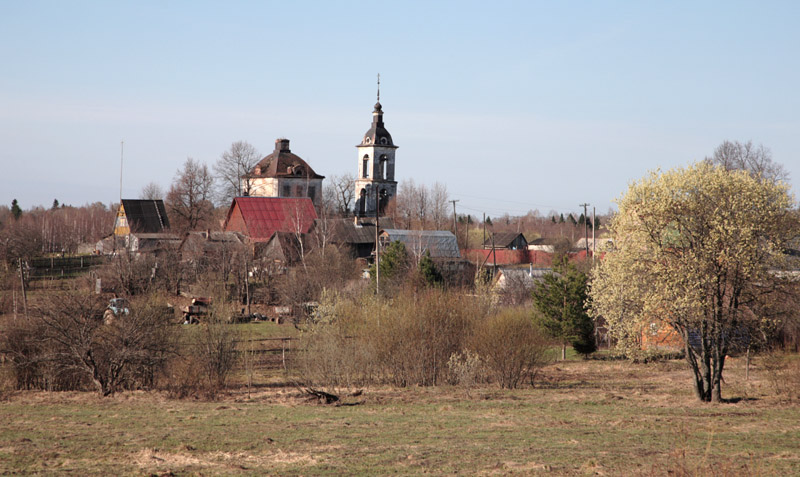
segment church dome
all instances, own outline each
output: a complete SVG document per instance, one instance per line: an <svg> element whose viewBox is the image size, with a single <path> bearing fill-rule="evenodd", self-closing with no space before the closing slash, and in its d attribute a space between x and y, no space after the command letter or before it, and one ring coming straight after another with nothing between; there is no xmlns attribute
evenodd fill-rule
<svg viewBox="0 0 800 477"><path fill-rule="evenodd" d="M396 147L393 143L391 135L386 129L383 122L383 113L381 103L377 102L374 107L372 124L370 128L364 135L361 145L375 145L391 147Z"/></svg>
<svg viewBox="0 0 800 477"><path fill-rule="evenodd" d="M276 140L276 145L273 153L263 158L253 169L247 176L251 178L261 177L262 178L276 178L299 177L311 179L322 179L325 177L318 174L300 157L292 153L289 147L289 140L281 138Z"/></svg>

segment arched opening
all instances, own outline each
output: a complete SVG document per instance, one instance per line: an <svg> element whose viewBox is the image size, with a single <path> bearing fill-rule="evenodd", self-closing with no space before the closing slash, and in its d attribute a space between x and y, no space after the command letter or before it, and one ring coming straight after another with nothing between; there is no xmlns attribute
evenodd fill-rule
<svg viewBox="0 0 800 477"><path fill-rule="evenodd" d="M368 178L369 176L369 157L368 155L364 155L362 162L362 177L364 178Z"/></svg>
<svg viewBox="0 0 800 477"><path fill-rule="evenodd" d="M360 216L364 216L366 212L366 191L363 187L359 193L358 206L358 215Z"/></svg>
<svg viewBox="0 0 800 477"><path fill-rule="evenodd" d="M388 205L389 197L388 193L386 189L381 189L379 195L379 212L381 215L385 213L385 211Z"/></svg>
<svg viewBox="0 0 800 477"><path fill-rule="evenodd" d="M379 167L381 168L379 169L380 177L381 181L386 179L386 172L387 162L388 160L387 155L384 154L380 156Z"/></svg>

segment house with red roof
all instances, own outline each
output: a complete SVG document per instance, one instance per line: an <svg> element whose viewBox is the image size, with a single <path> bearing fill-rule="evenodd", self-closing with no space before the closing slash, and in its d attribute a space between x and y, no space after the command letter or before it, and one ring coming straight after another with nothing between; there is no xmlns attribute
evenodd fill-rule
<svg viewBox="0 0 800 477"><path fill-rule="evenodd" d="M248 196L234 198L227 215L224 225L225 232L237 232L243 234L253 243L268 242L276 232L281 232L297 234L304 234L309 232L317 216L312 199L307 197L290 198L280 197L260 197Z"/></svg>

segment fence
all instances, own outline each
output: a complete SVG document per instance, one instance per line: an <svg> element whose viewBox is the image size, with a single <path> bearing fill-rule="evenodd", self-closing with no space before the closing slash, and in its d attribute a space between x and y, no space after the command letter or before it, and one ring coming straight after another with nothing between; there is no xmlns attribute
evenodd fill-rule
<svg viewBox="0 0 800 477"><path fill-rule="evenodd" d="M26 273L29 280L55 279L66 278L73 278L93 268L108 262L109 258L99 255L83 255L85 256L67 257L50 257L36 258L29 261Z"/></svg>

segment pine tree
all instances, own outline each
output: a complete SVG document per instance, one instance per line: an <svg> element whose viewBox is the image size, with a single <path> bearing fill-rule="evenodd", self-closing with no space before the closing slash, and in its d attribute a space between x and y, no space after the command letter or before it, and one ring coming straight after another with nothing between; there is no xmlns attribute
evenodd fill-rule
<svg viewBox="0 0 800 477"><path fill-rule="evenodd" d="M588 277L564 258L554 266L554 271L545 275L542 282L533 291L534 304L541 314L541 323L543 327L552 337L561 341L562 345L562 359L565 359L567 343L571 345L576 352L587 355L597 350L594 338L594 323L588 314L587 299L588 293L587 289Z"/></svg>
<svg viewBox="0 0 800 477"><path fill-rule="evenodd" d="M20 218L22 214L22 209L19 207L17 199L13 199L11 205L11 213L15 220Z"/></svg>
<svg viewBox="0 0 800 477"><path fill-rule="evenodd" d="M421 259L419 265L420 274L424 282L429 286L441 285L444 279L431 258L429 250L426 250Z"/></svg>
<svg viewBox="0 0 800 477"><path fill-rule="evenodd" d="M54 199L52 206L52 210L55 210L59 208L59 201L56 199Z"/></svg>

